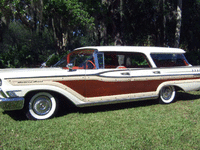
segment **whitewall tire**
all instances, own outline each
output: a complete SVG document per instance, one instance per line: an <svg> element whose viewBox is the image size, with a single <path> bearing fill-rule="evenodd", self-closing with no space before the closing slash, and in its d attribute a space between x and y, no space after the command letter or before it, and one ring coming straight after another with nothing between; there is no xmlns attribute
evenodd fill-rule
<svg viewBox="0 0 200 150"><path fill-rule="evenodd" d="M26 115L28 119L35 120L41 120L48 119L54 117L57 111L57 108L58 106L56 98L51 94L46 92L41 92L37 93L30 98L26 111Z"/></svg>
<svg viewBox="0 0 200 150"><path fill-rule="evenodd" d="M168 104L173 102L175 98L176 94L176 92L174 86L164 86L160 91L159 103L164 104Z"/></svg>

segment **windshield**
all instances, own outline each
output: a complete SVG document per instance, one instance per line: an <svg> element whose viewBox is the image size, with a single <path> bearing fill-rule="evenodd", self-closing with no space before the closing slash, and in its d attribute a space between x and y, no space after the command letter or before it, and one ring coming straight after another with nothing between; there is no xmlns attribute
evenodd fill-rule
<svg viewBox="0 0 200 150"><path fill-rule="evenodd" d="M80 50L78 51L74 51L70 53L66 56L64 57L53 66L56 67L65 67L68 65L66 64L72 63L74 67L72 68L79 69L94 69L96 68L93 55L94 51L95 50Z"/></svg>
<svg viewBox="0 0 200 150"><path fill-rule="evenodd" d="M53 65L53 67L66 67L67 65L67 58L66 60L67 56L64 56L63 58L59 60L56 64Z"/></svg>
<svg viewBox="0 0 200 150"><path fill-rule="evenodd" d="M154 53L156 54L151 54L151 56L153 59L157 67L166 67L181 66L188 66L189 64L186 59L184 55L182 54L158 54Z"/></svg>

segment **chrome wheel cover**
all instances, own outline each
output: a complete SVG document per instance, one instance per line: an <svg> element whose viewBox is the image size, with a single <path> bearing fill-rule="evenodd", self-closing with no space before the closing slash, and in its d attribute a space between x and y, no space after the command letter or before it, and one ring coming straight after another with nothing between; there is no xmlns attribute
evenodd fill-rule
<svg viewBox="0 0 200 150"><path fill-rule="evenodd" d="M171 87L164 87L162 90L162 95L163 99L168 100L171 98L173 91Z"/></svg>
<svg viewBox="0 0 200 150"><path fill-rule="evenodd" d="M175 98L175 96L176 92L174 87L172 86L166 86L162 88L160 92L160 100L164 103L171 103Z"/></svg>
<svg viewBox="0 0 200 150"><path fill-rule="evenodd" d="M33 102L31 106L34 112L39 115L44 115L48 114L52 107L52 104L50 98L46 96L40 96L36 98Z"/></svg>
<svg viewBox="0 0 200 150"><path fill-rule="evenodd" d="M57 104L56 100L50 93L44 92L40 92L36 94L31 98L31 99L29 103L29 112L30 116L32 116L34 118L39 120L51 118L55 113L57 109L55 108L57 108Z"/></svg>

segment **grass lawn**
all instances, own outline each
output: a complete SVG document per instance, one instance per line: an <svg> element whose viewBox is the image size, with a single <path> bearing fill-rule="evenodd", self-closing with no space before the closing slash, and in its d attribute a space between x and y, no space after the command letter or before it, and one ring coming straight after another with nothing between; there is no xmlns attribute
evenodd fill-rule
<svg viewBox="0 0 200 150"><path fill-rule="evenodd" d="M52 149L75 150L79 149L104 150L111 149L115 150L132 149L164 149L162 150L183 149L187 150L190 149L200 149L200 91L196 92L184 93L178 93L176 102L168 105L157 104L154 100L111 105L83 108L78 108L70 113L64 110L58 114L59 116L49 120L33 121L25 120L22 113L19 111L5 112L0 108L0 149L10 150L11 149L35 149L33 150L42 149Z"/></svg>

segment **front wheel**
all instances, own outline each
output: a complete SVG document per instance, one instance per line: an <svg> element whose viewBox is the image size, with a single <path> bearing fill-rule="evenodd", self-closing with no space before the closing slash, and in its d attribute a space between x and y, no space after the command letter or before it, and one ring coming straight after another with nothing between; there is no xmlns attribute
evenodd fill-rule
<svg viewBox="0 0 200 150"><path fill-rule="evenodd" d="M38 93L37 93L30 98L29 102L26 107L27 107L26 111L26 115L28 119L35 120L41 120L48 119L54 117L57 111L57 108L58 106L56 98L51 94L46 92L40 92Z"/></svg>
<svg viewBox="0 0 200 150"><path fill-rule="evenodd" d="M175 98L176 92L174 87L172 86L166 86L162 87L162 88L160 92L159 103L164 104L168 104L173 102Z"/></svg>

